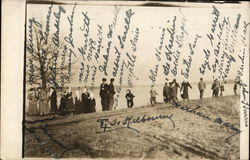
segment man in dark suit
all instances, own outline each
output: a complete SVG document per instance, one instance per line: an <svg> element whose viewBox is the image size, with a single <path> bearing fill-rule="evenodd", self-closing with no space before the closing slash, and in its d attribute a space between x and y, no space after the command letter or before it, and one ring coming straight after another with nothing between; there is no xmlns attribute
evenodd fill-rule
<svg viewBox="0 0 250 160"><path fill-rule="evenodd" d="M102 110L104 111L108 110L108 96L109 86L106 82L106 78L103 78L102 80L102 84L100 86L100 90L99 94L101 98L101 100Z"/></svg>
<svg viewBox="0 0 250 160"><path fill-rule="evenodd" d="M114 101L114 97L115 91L113 81L114 83L114 78L111 78L110 81L108 95L108 110L112 110L113 109Z"/></svg>

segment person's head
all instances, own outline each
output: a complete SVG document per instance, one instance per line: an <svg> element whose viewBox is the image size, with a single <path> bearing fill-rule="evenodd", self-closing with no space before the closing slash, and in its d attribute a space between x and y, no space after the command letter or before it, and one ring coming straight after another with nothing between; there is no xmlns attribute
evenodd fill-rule
<svg viewBox="0 0 250 160"><path fill-rule="evenodd" d="M172 86L173 82L171 82L169 83L170 87Z"/></svg>
<svg viewBox="0 0 250 160"><path fill-rule="evenodd" d="M111 78L110 81L110 83L113 83L115 79L113 78Z"/></svg>
<svg viewBox="0 0 250 160"><path fill-rule="evenodd" d="M176 79L173 79L174 84L176 81Z"/></svg>
<svg viewBox="0 0 250 160"><path fill-rule="evenodd" d="M165 86L169 85L168 84L168 82L165 82Z"/></svg>
<svg viewBox="0 0 250 160"><path fill-rule="evenodd" d="M102 81L104 83L106 83L107 79L105 78L103 78Z"/></svg>
<svg viewBox="0 0 250 160"><path fill-rule="evenodd" d="M78 91L79 90L82 88L78 87Z"/></svg>
<svg viewBox="0 0 250 160"><path fill-rule="evenodd" d="M154 88L154 85L151 85L151 88Z"/></svg>
<svg viewBox="0 0 250 160"><path fill-rule="evenodd" d="M87 91L87 88L85 86L82 91L84 93L88 92Z"/></svg>
<svg viewBox="0 0 250 160"><path fill-rule="evenodd" d="M131 93L131 90L129 89L125 90L128 92L126 93Z"/></svg>
<svg viewBox="0 0 250 160"><path fill-rule="evenodd" d="M200 81L203 81L203 78L200 78Z"/></svg>

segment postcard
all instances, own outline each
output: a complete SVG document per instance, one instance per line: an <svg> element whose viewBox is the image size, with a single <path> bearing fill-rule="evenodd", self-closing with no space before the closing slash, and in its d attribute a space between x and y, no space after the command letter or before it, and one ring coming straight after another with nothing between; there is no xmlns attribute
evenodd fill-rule
<svg viewBox="0 0 250 160"><path fill-rule="evenodd" d="M189 159L228 159L232 160L249 158L249 44L250 26L249 2L220 3L133 1L37 1L20 1L22 12L14 11L12 15L6 8L5 15L21 17L18 25L4 25L3 32L10 33L9 42L4 46L3 59L2 94L3 98L1 114L1 158L5 159L32 158L72 158L95 159L99 158L108 159L174 159L178 160ZM19 47L15 48L9 44L20 43ZM6 23L10 23L12 19L5 17ZM17 9L19 5L12 5L8 5ZM9 28L18 28L19 32L13 30ZM8 82L19 85L11 86ZM9 154L16 150L16 155ZM19 50L15 54L12 49ZM2 36L8 37L6 33Z"/></svg>

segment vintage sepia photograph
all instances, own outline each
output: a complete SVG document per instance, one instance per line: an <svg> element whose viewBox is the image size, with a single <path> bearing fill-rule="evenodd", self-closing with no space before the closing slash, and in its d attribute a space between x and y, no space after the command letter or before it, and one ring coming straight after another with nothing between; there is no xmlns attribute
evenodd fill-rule
<svg viewBox="0 0 250 160"><path fill-rule="evenodd" d="M245 147L241 136L248 134L242 127L248 128L249 124L249 25L249 3L200 3L136 1L132 2L110 2L56 1L29 1L25 3L24 79L23 83L24 89L23 102L22 150L23 158L85 158L94 159L98 158L157 159L189 160L210 159L236 160L241 159L242 151Z"/></svg>

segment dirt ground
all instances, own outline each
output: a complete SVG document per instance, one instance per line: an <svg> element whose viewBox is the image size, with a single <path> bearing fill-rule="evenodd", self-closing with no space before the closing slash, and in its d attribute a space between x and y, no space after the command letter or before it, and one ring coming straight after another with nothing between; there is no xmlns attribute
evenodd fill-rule
<svg viewBox="0 0 250 160"><path fill-rule="evenodd" d="M192 160L197 159L229 159L234 160L239 159L240 147L239 148L240 134L237 134L226 141L224 140L232 135L236 132L228 126L228 122L236 128L240 128L240 121L239 112L240 100L239 96L227 96L225 97L204 99L204 101L196 100L180 102L181 106L187 106L191 109L195 109L198 105L202 106L196 110L210 117L210 120L193 113L185 111L179 107L175 107L168 104L158 104L152 107L148 106L94 113L70 116L55 116L51 115L46 117L26 117L25 129L24 144L24 157L30 157L70 158L68 157L83 158L121 158L130 159L134 158L149 159L173 159L177 160L188 159ZM126 126L122 124L111 126L111 122L106 124L113 128L107 128L107 132L101 133L104 129L100 127L100 123L96 120L105 118L112 122L116 119L122 123L128 117L132 116L136 118L144 115L153 117L161 115L172 115L172 118L160 118L139 123L130 124L130 128L120 128ZM215 118L220 118L226 123L214 123ZM39 120L47 117L47 120L39 121Z"/></svg>

